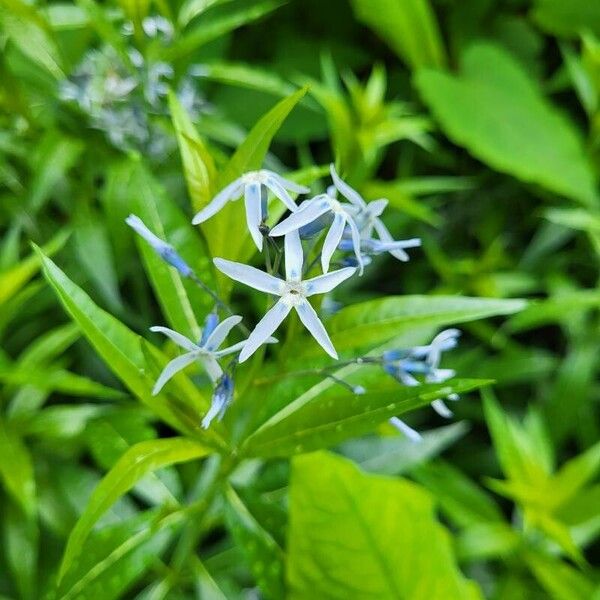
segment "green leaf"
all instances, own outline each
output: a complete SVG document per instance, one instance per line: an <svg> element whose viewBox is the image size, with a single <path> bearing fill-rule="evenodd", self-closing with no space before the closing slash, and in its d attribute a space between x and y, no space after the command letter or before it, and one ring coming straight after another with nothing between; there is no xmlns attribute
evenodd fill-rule
<svg viewBox="0 0 600 600"><path fill-rule="evenodd" d="M268 420L246 440L242 450L252 456L286 456L332 446L348 438L371 432L375 427L389 418L428 404L438 398L454 393L462 393L491 383L485 380L456 379L440 384L427 384L417 387L407 387L396 384L370 389L364 395L356 395L349 392L341 393L331 389L331 383L325 380L311 388Z"/></svg>
<svg viewBox="0 0 600 600"><path fill-rule="evenodd" d="M216 173L213 159L195 128L190 118L180 103L175 93L171 90L168 97L170 110L182 159L185 177L193 209L197 212L211 200L214 190Z"/></svg>
<svg viewBox="0 0 600 600"><path fill-rule="evenodd" d="M470 45L463 57L461 74L457 76L441 71L425 69L416 74L415 82L424 100L433 112L444 131L452 141L467 148L475 157L487 163L493 168L514 176L526 182L537 184L553 192L587 204L593 204L597 201L596 180L579 133L570 121L551 104L515 59L500 47L490 44L477 43Z"/></svg>
<svg viewBox="0 0 600 600"><path fill-rule="evenodd" d="M77 286L48 258L38 251L43 263L44 273L65 309L79 326L81 331L109 367L140 400L162 419L179 431L214 441L220 438L213 430L204 431L200 426L201 415L209 406L197 389L194 395L190 394L181 395L176 398L168 398L165 394L151 395L154 382L146 372L147 364L141 345L142 339L114 317L97 306L82 289ZM152 347L156 354L162 356L156 348Z"/></svg>
<svg viewBox="0 0 600 600"><path fill-rule="evenodd" d="M243 142L239 146L220 174L216 191L220 190L246 172L261 168L269 147L273 138L291 111L306 93L306 88L302 88L279 102L257 122ZM216 215L203 225L203 231L208 243L212 256L216 256L235 260L241 256L246 242L250 238L247 229L243 203L238 201L229 203Z"/></svg>
<svg viewBox="0 0 600 600"><path fill-rule="evenodd" d="M350 461L321 452L296 458L293 462L290 495L289 554L287 574L291 599L310 598L328 599L351 598L358 600L377 599L445 600L452 598L476 599L482 597L475 584L465 579L458 569L447 532L435 519L432 499L423 489L407 481L361 473Z"/></svg>
<svg viewBox="0 0 600 600"><path fill-rule="evenodd" d="M423 67L443 67L446 61L445 51L434 12L428 0L351 0L354 11L358 20L364 23L376 32L411 68L416 69Z"/></svg>
<svg viewBox="0 0 600 600"><path fill-rule="evenodd" d="M172 244L179 254L209 288L213 286L212 267L205 246L197 233L173 201L140 162L132 176L132 185L136 192L136 198L133 204L134 211L155 234ZM200 336L200 327L196 318L203 318L212 309L214 302L212 298L188 279L184 279L177 270L161 259L145 240L136 235L136 240L143 257L146 270L167 321L173 329L192 339L198 340Z"/></svg>
<svg viewBox="0 0 600 600"><path fill-rule="evenodd" d="M559 36L577 39L582 32L590 31L600 36L600 4L592 0L570 0L566 2L562 0L534 0L531 15L536 23L547 32Z"/></svg>
<svg viewBox="0 0 600 600"><path fill-rule="evenodd" d="M155 564L166 548L172 536L172 529L184 520L183 511L168 513L164 511L152 510L136 516L116 525L107 527L97 532L92 532L84 544L79 557L66 574L56 592L55 600L93 600L99 598L110 600L122 597L128 588Z"/></svg>
<svg viewBox="0 0 600 600"><path fill-rule="evenodd" d="M195 441L183 438L166 438L141 442L130 448L119 460L98 485L91 497L82 515L69 536L59 573L60 581L82 550L85 541L96 522L119 498L125 494L144 476L163 467L201 458L210 453L209 449Z"/></svg>
<svg viewBox="0 0 600 600"><path fill-rule="evenodd" d="M6 490L21 508L27 516L32 516L36 509L36 487L32 460L29 452L22 440L12 429L10 423L0 417L0 457L0 477Z"/></svg>
<svg viewBox="0 0 600 600"><path fill-rule="evenodd" d="M509 299L510 300L451 296L428 296L414 295L406 296L390 297L354 304L343 309L329 320L328 327L332 341L338 351L381 344L411 329L424 326L438 327L495 316L511 314L522 310L526 305L525 300Z"/></svg>
<svg viewBox="0 0 600 600"><path fill-rule="evenodd" d="M276 600L285 597L283 580L284 570L283 566L284 558L284 553L272 536L263 528L233 489L229 487L226 492L226 517L229 528L237 545L241 548L246 557L247 562L253 575L265 598Z"/></svg>

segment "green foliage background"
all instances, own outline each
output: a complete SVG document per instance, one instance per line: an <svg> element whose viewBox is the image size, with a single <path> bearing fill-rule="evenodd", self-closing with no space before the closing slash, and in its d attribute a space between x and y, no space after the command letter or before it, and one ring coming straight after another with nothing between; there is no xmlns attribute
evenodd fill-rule
<svg viewBox="0 0 600 600"><path fill-rule="evenodd" d="M600 599L599 543L600 523L599 313L600 205L600 2L593 0L144 0L55 2L0 0L0 599L387 598ZM461 326L461 346L443 359L458 375L448 383L404 389L383 374L355 365L343 368L344 378L368 389L361 397L314 378L279 378L282 373L325 364L316 346L291 323L279 355L240 370L236 397L223 422L204 432L199 424L210 403L211 388L192 368L154 397L152 382L176 349L147 333L149 325L165 323L194 338L212 305L208 296L165 264L129 231L123 220L132 211L175 247L209 286L218 287L252 321L263 309L256 296L235 290L212 270L211 256L256 261L238 202L198 229L190 225L190 216L244 171L268 165L319 191L331 160L366 199L389 198L386 222L396 238L422 237L423 247L405 264L383 256L335 297L345 306L325 323L342 358L427 342L441 327ZM114 134L130 130L132 115L108 128L60 91L94 48L104 57L100 107L116 120L118 108L134 105L151 136L142 143L116 143ZM136 73L132 48L149 64L168 63L173 69L160 103L151 106L138 89L116 103L108 98L107 72ZM425 407L441 388L462 393L452 424L445 423ZM410 410L404 418L425 435L420 445L399 436L386 419ZM163 15L173 26L173 36L149 35L143 26L147 15ZM178 91L190 72L201 106L191 115Z"/></svg>

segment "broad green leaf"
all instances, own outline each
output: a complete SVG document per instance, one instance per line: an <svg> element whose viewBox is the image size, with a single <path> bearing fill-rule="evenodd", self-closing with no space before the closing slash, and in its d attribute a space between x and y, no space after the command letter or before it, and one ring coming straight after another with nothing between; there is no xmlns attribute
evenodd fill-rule
<svg viewBox="0 0 600 600"><path fill-rule="evenodd" d="M555 35L571 38L578 38L581 33L589 31L600 36L600 4L592 0L570 0L566 2L562 0L534 0L531 15L536 23L546 31Z"/></svg>
<svg viewBox="0 0 600 600"><path fill-rule="evenodd" d="M495 316L511 314L522 310L526 305L525 300L476 298L455 296L426 296L414 295L382 298L352 305L343 309L329 320L328 327L332 341L338 351L379 344L392 339L410 329L424 326L439 327Z"/></svg>
<svg viewBox="0 0 600 600"><path fill-rule="evenodd" d="M586 204L593 204L597 202L596 180L582 142L581 136L572 123L545 98L538 87L509 53L500 47L490 44L478 43L470 46L463 56L461 72L459 76L438 70L424 69L417 73L415 82L425 102L430 108L444 131L452 141L467 148L475 157L487 163L493 168L514 176L526 182L537 184L551 191Z"/></svg>
<svg viewBox="0 0 600 600"><path fill-rule="evenodd" d="M283 564L284 560L284 553L272 536L262 527L242 500L230 486L225 495L227 501L225 514L228 526L236 542L241 548L246 557L247 562L252 573L265 598L276 600L285 597L283 580L284 572Z"/></svg>
<svg viewBox="0 0 600 600"><path fill-rule="evenodd" d="M77 286L48 258L40 252L45 275L66 310L79 326L81 331L109 367L140 400L162 419L178 430L210 440L219 439L213 431L203 431L200 426L201 416L208 407L208 402L203 399L197 389L195 395L186 395L176 398L169 398L162 393L156 396L152 395L154 380L149 377L146 371L147 365L141 345L142 339L114 317L97 306L82 289Z"/></svg>
<svg viewBox="0 0 600 600"><path fill-rule="evenodd" d="M358 20L364 23L376 32L411 68L416 69L423 67L443 67L446 61L445 50L434 12L428 0L351 0L354 11Z"/></svg>
<svg viewBox="0 0 600 600"><path fill-rule="evenodd" d="M3 272L0 272L0 306L9 300L22 289L37 272L40 268L41 264L38 256L33 254L13 267ZM70 234L66 231L60 231L52 240L42 247L43 252L50 256L62 248L66 242Z"/></svg>
<svg viewBox="0 0 600 600"><path fill-rule="evenodd" d="M8 494L10 494L26 515L31 516L36 512L36 486L31 455L22 440L12 428L10 423L0 417L0 457L0 478Z"/></svg>
<svg viewBox="0 0 600 600"><path fill-rule="evenodd" d="M314 386L274 415L247 439L243 447L244 452L252 456L286 456L332 446L350 438L371 432L375 427L389 418L428 404L438 398L454 393L462 393L491 383L485 380L456 379L442 384L427 384L417 387L406 387L395 384L368 389L364 395L356 395L350 392L321 393L327 390L331 392L330 383L326 381Z"/></svg>
<svg viewBox="0 0 600 600"><path fill-rule="evenodd" d="M216 192L248 171L256 170L261 168L271 142L273 138L290 112L307 92L304 87L277 103L270 111L259 120L225 166L219 177ZM203 225L203 231L208 243L212 256L228 258L234 260L239 257L246 241L249 236L247 229L243 201L229 202L220 212Z"/></svg>
<svg viewBox="0 0 600 600"><path fill-rule="evenodd" d="M466 434L468 427L464 422L458 422L450 425L422 433L422 440L417 444L403 436L393 435L394 436L361 438L343 443L337 450L343 455L357 463L364 471L387 475L396 475L410 472L413 468L439 454Z"/></svg>
<svg viewBox="0 0 600 600"><path fill-rule="evenodd" d="M154 565L165 550L172 536L172 530L184 521L183 511L169 512L153 510L136 516L121 523L92 532L82 547L80 555L63 578L55 593L54 600L93 600L99 598L110 600L121 597L132 584Z"/></svg>
<svg viewBox="0 0 600 600"><path fill-rule="evenodd" d="M216 175L214 161L185 110L181 105L175 93L170 91L168 96L170 110L182 159L183 167L189 193L194 211L198 211L208 203L213 195Z"/></svg>
<svg viewBox="0 0 600 600"><path fill-rule="evenodd" d="M326 599L352 598L358 600L377 599L446 600L450 598L473 599L482 597L476 585L464 578L457 566L448 534L435 518L432 499L422 488L404 480L364 474L351 462L322 452L294 458L291 479L287 575L290 590L289 599L313 598Z"/></svg>
<svg viewBox="0 0 600 600"><path fill-rule="evenodd" d="M132 209L156 235L172 244L180 255L209 288L214 286L212 278L212 266L207 255L205 246L193 227L164 190L140 163L132 178L132 185L136 192L136 197ZM200 339L200 327L197 319L201 319L212 309L214 302L212 298L188 279L184 279L176 269L164 262L148 244L145 240L136 235L136 241L144 259L145 268L163 312L170 326L187 337L196 340Z"/></svg>
<svg viewBox="0 0 600 600"><path fill-rule="evenodd" d="M82 550L84 542L97 521L119 498L125 494L144 476L163 467L201 458L210 453L209 449L195 441L183 438L166 438L141 442L130 448L119 460L98 485L91 497L82 515L75 526L69 537L59 572L59 580L62 579Z"/></svg>

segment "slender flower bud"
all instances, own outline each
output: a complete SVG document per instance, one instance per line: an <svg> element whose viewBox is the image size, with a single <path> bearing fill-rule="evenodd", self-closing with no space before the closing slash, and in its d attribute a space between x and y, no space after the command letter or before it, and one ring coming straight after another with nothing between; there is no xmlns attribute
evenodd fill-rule
<svg viewBox="0 0 600 600"><path fill-rule="evenodd" d="M228 407L233 399L234 389L234 380L229 374L224 373L217 383L213 394L211 407L205 416L202 421L202 426L205 430L209 427L214 418L221 420Z"/></svg>

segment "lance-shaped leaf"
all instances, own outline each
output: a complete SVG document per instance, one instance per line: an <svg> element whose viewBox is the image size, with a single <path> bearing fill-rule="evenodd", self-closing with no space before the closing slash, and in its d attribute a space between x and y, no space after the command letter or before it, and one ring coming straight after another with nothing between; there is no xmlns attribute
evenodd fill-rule
<svg viewBox="0 0 600 600"><path fill-rule="evenodd" d="M324 600L344 598L363 599L409 599L446 600L450 598L474 600L482 597L476 585L465 578L459 570L451 547L448 533L435 518L432 498L425 490L408 481L361 473L355 465L345 459L322 452L294 458L291 480L287 575L290 599L317 598Z"/></svg>
<svg viewBox="0 0 600 600"><path fill-rule="evenodd" d="M69 537L59 572L59 581L63 577L81 551L85 541L96 522L118 499L129 491L144 476L160 468L204 457L210 453L210 449L192 440L181 438L169 438L165 439L145 441L132 446L119 460L98 485L91 497L82 515L76 524Z"/></svg>
<svg viewBox="0 0 600 600"><path fill-rule="evenodd" d="M404 387L394 384L368 389L367 393L359 395L348 392L332 392L329 381L316 385L277 413L267 421L246 440L242 451L252 456L286 456L332 446L350 438L365 434L389 418L428 404L434 400L455 393L459 394L489 384L489 380L456 379L440 384L426 384L416 387ZM321 393L329 388L330 393Z"/></svg>

